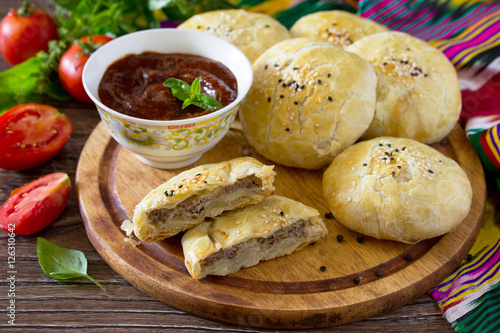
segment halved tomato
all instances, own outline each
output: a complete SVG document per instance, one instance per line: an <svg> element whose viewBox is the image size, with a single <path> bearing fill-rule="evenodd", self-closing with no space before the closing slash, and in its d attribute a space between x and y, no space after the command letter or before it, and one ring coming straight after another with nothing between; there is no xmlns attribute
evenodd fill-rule
<svg viewBox="0 0 500 333"><path fill-rule="evenodd" d="M62 149L69 139L72 131L72 125L68 117L60 112L55 108L51 106L38 104L25 104L14 107L0 116L0 168L17 171L26 170L40 165L52 158Z"/></svg>
<svg viewBox="0 0 500 333"><path fill-rule="evenodd" d="M67 174L59 172L44 176L17 189L12 191L11 195L0 208L0 226L3 230L17 234L24 235L29 235L37 232L43 229L57 219L67 205L71 190L71 183Z"/></svg>

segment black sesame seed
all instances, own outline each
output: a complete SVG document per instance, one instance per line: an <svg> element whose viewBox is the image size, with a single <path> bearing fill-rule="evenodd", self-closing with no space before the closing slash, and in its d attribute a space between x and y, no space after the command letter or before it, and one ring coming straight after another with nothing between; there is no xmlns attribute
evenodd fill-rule
<svg viewBox="0 0 500 333"><path fill-rule="evenodd" d="M364 243L364 237L363 235L359 235L358 237L357 235L357 242L361 244L362 243Z"/></svg>
<svg viewBox="0 0 500 333"><path fill-rule="evenodd" d="M203 183L207 184L208 182L205 180Z"/></svg>
<svg viewBox="0 0 500 333"><path fill-rule="evenodd" d="M367 164L368 163L363 163L363 167L364 165L366 168Z"/></svg>
<svg viewBox="0 0 500 333"><path fill-rule="evenodd" d="M435 173L433 171L429 169L428 172L432 174Z"/></svg>
<svg viewBox="0 0 500 333"><path fill-rule="evenodd" d="M407 253L405 256L405 260L409 261L413 260L413 258L411 254L412 253Z"/></svg>
<svg viewBox="0 0 500 333"><path fill-rule="evenodd" d="M286 131L289 132L291 130L288 128L286 128Z"/></svg>
<svg viewBox="0 0 500 333"><path fill-rule="evenodd" d="M403 168L399 165L396 167L399 169Z"/></svg>
<svg viewBox="0 0 500 333"><path fill-rule="evenodd" d="M298 70L298 67L294 67L293 70Z"/></svg>
<svg viewBox="0 0 500 333"><path fill-rule="evenodd" d="M322 272L326 271L326 266L321 266L320 269Z"/></svg>
<svg viewBox="0 0 500 333"><path fill-rule="evenodd" d="M170 194L169 192L170 197L172 197L174 193L174 190L170 190Z"/></svg>
<svg viewBox="0 0 500 333"><path fill-rule="evenodd" d="M329 79L331 76L330 72L327 76Z"/></svg>
<svg viewBox="0 0 500 333"><path fill-rule="evenodd" d="M442 160L439 160L439 163L442 163Z"/></svg>
<svg viewBox="0 0 500 333"><path fill-rule="evenodd" d="M392 157L391 156L390 161L394 161L394 157Z"/></svg>
<svg viewBox="0 0 500 333"><path fill-rule="evenodd" d="M278 83L281 83L283 80L284 79L280 79L279 78Z"/></svg>
<svg viewBox="0 0 500 333"><path fill-rule="evenodd" d="M280 215L283 216L284 216L284 212L282 211L280 211Z"/></svg>
<svg viewBox="0 0 500 333"><path fill-rule="evenodd" d="M388 154L387 150L384 154L388 156L389 156L389 152Z"/></svg>
<svg viewBox="0 0 500 333"><path fill-rule="evenodd" d="M292 85L294 83L290 82L285 85L288 87Z"/></svg>
<svg viewBox="0 0 500 333"><path fill-rule="evenodd" d="M294 79L291 83L291 84L295 84L296 82Z"/></svg>
<svg viewBox="0 0 500 333"><path fill-rule="evenodd" d="M271 97L268 97L268 102L271 102Z"/></svg>
<svg viewBox="0 0 500 333"><path fill-rule="evenodd" d="M397 149L395 149L395 152L399 152L399 150Z"/></svg>
<svg viewBox="0 0 500 333"><path fill-rule="evenodd" d="M199 173L194 176L198 177L201 176L201 173Z"/></svg>
<svg viewBox="0 0 500 333"><path fill-rule="evenodd" d="M339 243L343 241L344 237L342 234L338 234L337 236L337 240Z"/></svg>
<svg viewBox="0 0 500 333"><path fill-rule="evenodd" d="M316 243L317 242L314 242L310 243L310 245L315 245Z"/></svg>
<svg viewBox="0 0 500 333"><path fill-rule="evenodd" d="M383 66L386 66L388 64L385 62L384 61Z"/></svg>
<svg viewBox="0 0 500 333"><path fill-rule="evenodd" d="M299 88L304 89L305 87L305 85L303 85Z"/></svg>
<svg viewBox="0 0 500 333"><path fill-rule="evenodd" d="M164 192L164 195L168 197L169 195L168 191L169 192L168 190Z"/></svg>
<svg viewBox="0 0 500 333"><path fill-rule="evenodd" d="M317 81L318 84L321 84L321 80L319 78Z"/></svg>
<svg viewBox="0 0 500 333"><path fill-rule="evenodd" d="M424 74L424 77L428 77L428 74Z"/></svg>
<svg viewBox="0 0 500 333"><path fill-rule="evenodd" d="M329 219L333 219L333 214L330 212L324 214L325 218Z"/></svg>
<svg viewBox="0 0 500 333"><path fill-rule="evenodd" d="M378 269L375 273L375 274L377 277L381 277L382 276L382 272L379 270Z"/></svg>
<svg viewBox="0 0 500 333"><path fill-rule="evenodd" d="M403 151L406 150L406 147L403 147L402 149Z"/></svg>
<svg viewBox="0 0 500 333"><path fill-rule="evenodd" d="M329 95L327 99L330 101L333 101L333 98L330 96Z"/></svg>
<svg viewBox="0 0 500 333"><path fill-rule="evenodd" d="M283 82L282 85L285 89L287 86L287 84Z"/></svg>
<svg viewBox="0 0 500 333"><path fill-rule="evenodd" d="M391 173L392 177L395 177L395 172L393 172Z"/></svg>
<svg viewBox="0 0 500 333"><path fill-rule="evenodd" d="M279 64L274 64L274 67L277 67L275 68L279 67Z"/></svg>
<svg viewBox="0 0 500 333"><path fill-rule="evenodd" d="M391 144L388 144L385 146L390 147L391 147Z"/></svg>
<svg viewBox="0 0 500 333"><path fill-rule="evenodd" d="M387 157L383 157L382 160L385 160L383 161L387 160Z"/></svg>
<svg viewBox="0 0 500 333"><path fill-rule="evenodd" d="M379 146L383 146L383 144L381 143L379 143Z"/></svg>
<svg viewBox="0 0 500 333"><path fill-rule="evenodd" d="M294 104L296 105L300 104L296 101L294 101Z"/></svg>
<svg viewBox="0 0 500 333"><path fill-rule="evenodd" d="M281 95L278 97L283 98L284 98L284 95Z"/></svg>
<svg viewBox="0 0 500 333"><path fill-rule="evenodd" d="M264 69L266 70L268 67L268 65L265 65Z"/></svg>
<svg viewBox="0 0 500 333"><path fill-rule="evenodd" d="M357 276L353 278L353 282L356 284L359 284L361 280L359 276Z"/></svg>
<svg viewBox="0 0 500 333"><path fill-rule="evenodd" d="M265 27L268 28L271 26L266 24Z"/></svg>
<svg viewBox="0 0 500 333"><path fill-rule="evenodd" d="M178 186L178 188L182 188L184 186L182 184Z"/></svg>

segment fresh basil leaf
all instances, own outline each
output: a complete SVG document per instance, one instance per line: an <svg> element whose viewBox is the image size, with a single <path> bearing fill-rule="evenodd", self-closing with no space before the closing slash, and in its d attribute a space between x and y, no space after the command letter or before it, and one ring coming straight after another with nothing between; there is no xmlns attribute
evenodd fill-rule
<svg viewBox="0 0 500 333"><path fill-rule="evenodd" d="M191 89L190 90L191 96L199 95L201 90L200 77L199 77L195 79L191 85Z"/></svg>
<svg viewBox="0 0 500 333"><path fill-rule="evenodd" d="M205 109L216 109L222 107L221 103L209 96L200 93L201 89L201 77L197 77L193 82L191 86L187 83L181 80L174 78L170 78L164 82L164 86L171 88L174 96L183 101L182 109L183 109L192 104Z"/></svg>
<svg viewBox="0 0 500 333"><path fill-rule="evenodd" d="M194 101L193 100L190 96L189 98L185 99L183 105L182 104L182 109L183 109L192 104L193 104Z"/></svg>
<svg viewBox="0 0 500 333"><path fill-rule="evenodd" d="M62 280L82 277L86 277L97 285L103 290L106 288L87 274L87 261L83 252L76 250L59 247L59 246L43 238L39 237L37 239L37 253L40 265L47 276Z"/></svg>
<svg viewBox="0 0 500 333"><path fill-rule="evenodd" d="M179 99L183 101L189 98L190 94L191 88L189 84L181 80L174 78L170 78L163 83L163 84L166 88L167 87L171 88L173 95Z"/></svg>
<svg viewBox="0 0 500 333"><path fill-rule="evenodd" d="M222 107L222 104L216 100L209 96L202 94L198 94L194 100L193 99L193 104L202 108L207 109L217 109Z"/></svg>

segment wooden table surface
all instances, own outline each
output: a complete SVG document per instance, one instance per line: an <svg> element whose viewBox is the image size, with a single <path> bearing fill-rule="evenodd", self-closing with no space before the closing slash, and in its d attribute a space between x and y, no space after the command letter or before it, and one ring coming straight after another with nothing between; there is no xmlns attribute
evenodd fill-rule
<svg viewBox="0 0 500 333"><path fill-rule="evenodd" d="M9 325L5 309L10 303L7 267L7 233L0 231L0 277L2 282L0 288L0 305L3 314L0 318L0 331L54 331L75 332L83 329L96 332L147 331L161 330L167 332L270 332L266 330L231 325L207 320L176 309L158 301L136 289L111 269L97 253L87 237L80 214L74 186L76 168L81 151L89 135L100 120L94 105L87 105L77 102L59 103L47 101L69 117L73 124L73 133L67 145L54 159L42 166L29 171L19 172L0 170L0 205L9 197L10 191L41 176L54 172L65 172L69 174L73 187L69 203L62 215L49 227L35 235L15 237L15 326ZM308 331L315 332L373 331L382 332L453 332L451 326L443 317L439 309L431 297L426 294L406 305L381 316L345 325ZM88 273L108 288L105 293L85 278L63 282L47 277L39 266L36 251L36 237L42 237L63 247L83 250L88 260ZM10 8L20 6L21 0L0 0L0 17L4 16ZM30 1L51 13L54 6L50 0ZM10 67L2 58L0 62L0 71Z"/></svg>

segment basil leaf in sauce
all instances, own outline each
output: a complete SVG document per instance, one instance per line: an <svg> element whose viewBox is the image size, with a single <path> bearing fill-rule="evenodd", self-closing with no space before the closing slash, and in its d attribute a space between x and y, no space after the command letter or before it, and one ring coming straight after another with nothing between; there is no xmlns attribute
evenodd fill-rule
<svg viewBox="0 0 500 333"><path fill-rule="evenodd" d="M209 96L202 94L201 91L200 76L193 81L191 86L187 83L181 80L174 78L170 78L162 84L166 87L171 88L173 95L180 100L184 102L181 109L183 109L192 104L204 109L217 109L222 107L221 103Z"/></svg>
<svg viewBox="0 0 500 333"><path fill-rule="evenodd" d="M76 250L59 247L59 246L43 238L39 237L37 239L37 253L40 265L47 276L60 280L82 277L86 277L87 278L105 291L105 287L87 274L87 261L83 252Z"/></svg>

